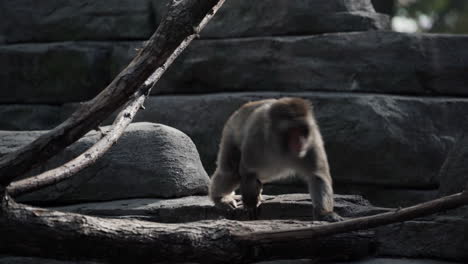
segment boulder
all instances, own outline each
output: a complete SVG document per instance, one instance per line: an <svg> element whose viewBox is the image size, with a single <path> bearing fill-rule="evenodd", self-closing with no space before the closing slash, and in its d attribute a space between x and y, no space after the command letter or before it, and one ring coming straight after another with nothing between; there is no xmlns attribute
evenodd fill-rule
<svg viewBox="0 0 468 264"><path fill-rule="evenodd" d="M329 32L342 32L375 30L390 29L389 17L375 12L370 0L340 0L318 1L288 0L267 0L263 1L233 0L225 2L215 16L201 33L201 38L229 38L292 35L305 35ZM158 24L166 12L170 1L152 0L155 16Z"/></svg>
<svg viewBox="0 0 468 264"><path fill-rule="evenodd" d="M193 139L199 150L204 164L208 171L212 172L215 166L216 155L223 125L229 116L242 104L249 101L282 96L299 96L311 100L324 138L333 176L337 184L354 184L380 186L382 188L394 188L436 191L439 185L438 175L449 151L453 146L457 132L465 130L461 121L465 118L458 113L468 111L468 99L413 97L407 96L371 95L344 93L264 93L225 93L206 95L155 96L148 99L146 103L146 110L138 113L135 120L158 122L177 128L186 133Z"/></svg>
<svg viewBox="0 0 468 264"><path fill-rule="evenodd" d="M58 103L82 101L90 99L106 86L109 81L109 67L111 50L106 44L63 42L65 43L42 44L21 44L0 46L0 68L4 69L0 73L0 103L45 103L54 104Z"/></svg>
<svg viewBox="0 0 468 264"><path fill-rule="evenodd" d="M173 128L159 124L143 123L136 123L130 125L117 143L106 154L90 167L83 170L73 177L56 185L19 197L19 201L32 202L65 203L91 201L97 201L143 197L177 197L198 194L207 194L209 179L201 164L198 153L194 144L185 134ZM100 132L91 132L48 162L30 174L35 174L60 165L86 150L100 138ZM38 136L44 133L43 131L20 132L16 131L0 131L0 153L4 154L28 143ZM103 131L108 131L110 127L104 127Z"/></svg>
<svg viewBox="0 0 468 264"><path fill-rule="evenodd" d="M466 71L468 67L468 36L455 35L418 34L377 31L328 34L312 36L293 36L213 40L201 40L194 42L168 70L152 94L178 94L211 93L235 91L282 91L286 92L323 91L340 91L403 94L436 95L468 95L466 85L468 78Z"/></svg>
<svg viewBox="0 0 468 264"><path fill-rule="evenodd" d="M66 0L62 1L48 0L35 1L31 0L19 0L15 1L3 1L0 5L3 12L0 25L4 27L3 34L4 42L10 43L25 42L46 42L72 40L114 40L147 39L153 32L156 27L152 19L152 12L148 0L135 0L83 1Z"/></svg>

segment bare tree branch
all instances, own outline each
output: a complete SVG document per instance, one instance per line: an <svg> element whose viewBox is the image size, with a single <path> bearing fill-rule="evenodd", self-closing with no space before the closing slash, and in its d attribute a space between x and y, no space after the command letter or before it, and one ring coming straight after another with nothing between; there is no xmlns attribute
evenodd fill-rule
<svg viewBox="0 0 468 264"><path fill-rule="evenodd" d="M464 192L455 194L405 208L399 209L393 212L383 213L371 216L361 217L353 219L321 226L314 226L306 228L282 230L270 231L251 233L240 233L236 236L242 240L254 241L273 242L289 240L293 237L297 239L306 239L315 238L337 234L372 228L393 223L407 221L416 218L456 208L464 205L468 205L468 191L465 190Z"/></svg>
<svg viewBox="0 0 468 264"><path fill-rule="evenodd" d="M197 262L202 263L246 263L257 260L282 257L322 257L338 259L347 259L370 254L374 245L373 234L368 232L341 235L320 240L298 240L292 237L288 242L274 243L240 241L231 234L235 232L250 232L311 226L310 222L287 220L241 222L226 220L212 220L178 224L159 223L125 219L107 219L69 213L64 213L21 205L5 198L0 205L0 251L12 254L28 255L68 259L102 260L111 263Z"/></svg>
<svg viewBox="0 0 468 264"><path fill-rule="evenodd" d="M77 258L86 259L96 259L113 262L130 262L183 261L228 263L242 263L269 258L308 257L337 257L341 259L370 253L374 245L372 232L348 233L354 230L366 229L402 221L454 208L468 203L468 194L464 192L445 197L393 212L358 218L338 223L315 225L311 222L289 220L249 221L211 220L177 224L158 223L124 219L106 219L69 213L64 213L17 204L7 196L3 196L0 205L0 251L38 256L71 259Z"/></svg>
<svg viewBox="0 0 468 264"><path fill-rule="evenodd" d="M134 59L101 93L74 112L71 117L55 128L24 147L0 158L0 185L7 186L12 180L53 156L66 147L77 140L86 133L97 126L112 113L126 103L129 99L143 84L151 76L147 84L156 82L170 64L198 34L201 29L221 6L225 0L174 0L166 17L153 35Z"/></svg>
<svg viewBox="0 0 468 264"><path fill-rule="evenodd" d="M139 109L143 104L146 98L146 96L137 92L134 97L134 99L127 103L123 110L117 116L109 132L89 149L74 159L59 167L45 172L33 177L11 183L7 188L8 195L16 196L58 183L74 175L74 174L96 162L120 137L131 122Z"/></svg>

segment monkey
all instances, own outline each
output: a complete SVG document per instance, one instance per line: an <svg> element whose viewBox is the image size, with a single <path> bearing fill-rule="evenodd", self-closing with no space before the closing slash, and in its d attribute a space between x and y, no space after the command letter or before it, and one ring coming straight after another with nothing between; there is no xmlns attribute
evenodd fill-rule
<svg viewBox="0 0 468 264"><path fill-rule="evenodd" d="M233 196L235 190L240 187L243 207L249 210L251 218L257 218L257 208L261 201L262 184L278 179L296 174L307 183L313 207L312 216L314 220L333 221L340 221L344 219L333 211L334 206L332 180L323 141L313 112L312 105L309 101L300 98L290 97L285 97L278 99L268 99L250 102L243 105L229 117L223 129L217 160L217 167L211 178L211 183L209 189L209 195L215 206L226 209L236 209L237 204Z"/></svg>

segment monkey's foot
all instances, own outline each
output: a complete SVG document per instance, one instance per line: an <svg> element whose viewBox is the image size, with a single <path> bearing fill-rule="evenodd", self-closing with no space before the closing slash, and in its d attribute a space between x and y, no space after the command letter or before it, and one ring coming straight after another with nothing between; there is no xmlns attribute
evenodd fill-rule
<svg viewBox="0 0 468 264"><path fill-rule="evenodd" d="M227 196L225 197L221 197L217 199L213 199L216 207L225 210L232 210L236 208L237 208L237 203L235 199L231 196Z"/></svg>
<svg viewBox="0 0 468 264"><path fill-rule="evenodd" d="M337 222L345 220L344 218L334 212L333 212L320 216L320 221L333 222Z"/></svg>

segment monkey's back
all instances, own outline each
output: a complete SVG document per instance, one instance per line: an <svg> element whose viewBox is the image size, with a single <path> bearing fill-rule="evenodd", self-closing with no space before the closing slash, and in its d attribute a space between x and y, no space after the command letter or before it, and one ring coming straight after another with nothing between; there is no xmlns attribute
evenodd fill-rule
<svg viewBox="0 0 468 264"><path fill-rule="evenodd" d="M263 100L249 102L241 106L237 111L232 114L226 123L225 128L225 135L229 135L234 141L237 146L241 148L244 139L246 134L251 132L252 127L251 123L256 123L260 119L265 119L264 116L271 105L278 100L274 99L267 99ZM266 125L264 121L260 122Z"/></svg>

